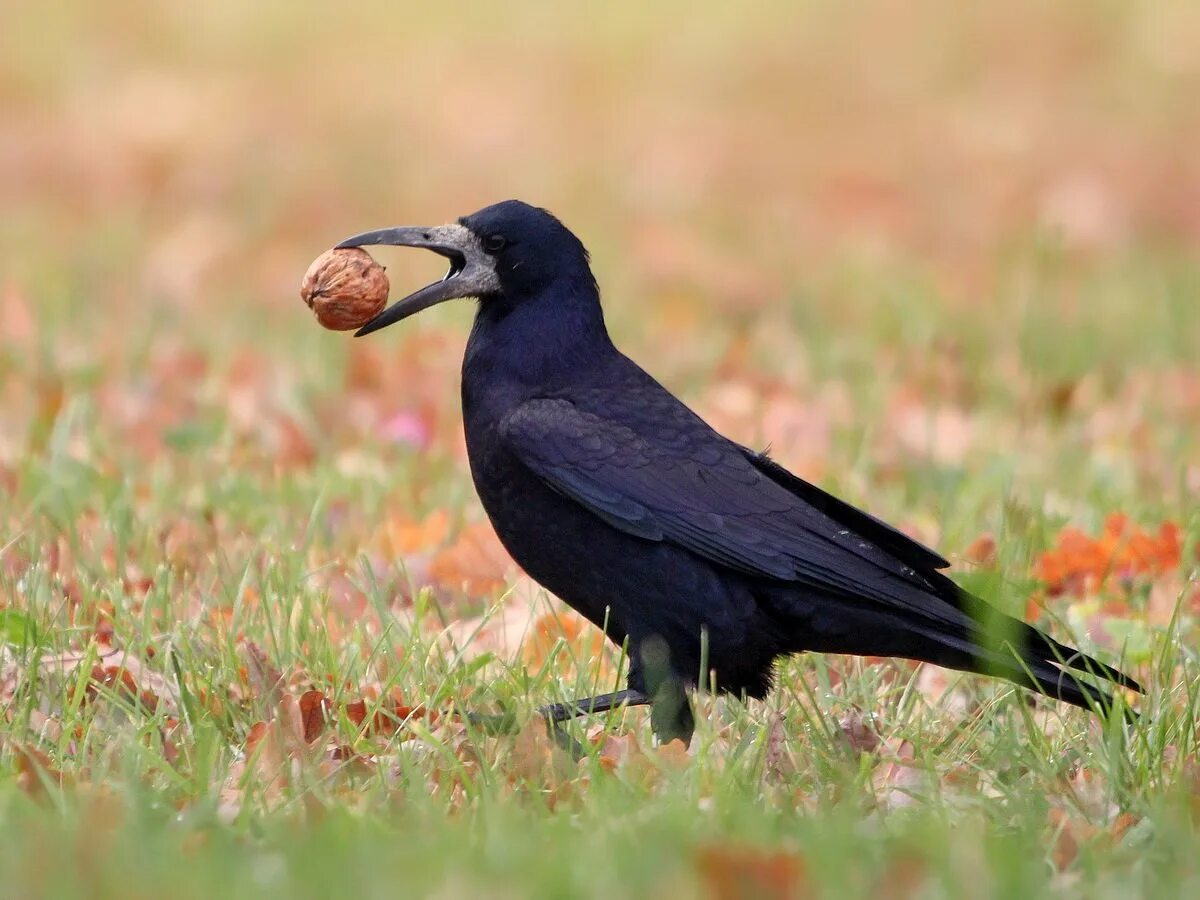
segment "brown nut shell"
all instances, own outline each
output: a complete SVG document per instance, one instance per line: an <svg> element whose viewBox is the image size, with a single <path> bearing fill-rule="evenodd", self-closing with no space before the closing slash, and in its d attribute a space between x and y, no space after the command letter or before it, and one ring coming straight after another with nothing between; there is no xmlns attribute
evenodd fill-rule
<svg viewBox="0 0 1200 900"><path fill-rule="evenodd" d="M302 281L300 292L301 297L312 310L321 325L330 330L349 330L361 327L382 311L386 304L390 287L385 271L368 253L358 248L340 248L324 252L311 264Z"/></svg>

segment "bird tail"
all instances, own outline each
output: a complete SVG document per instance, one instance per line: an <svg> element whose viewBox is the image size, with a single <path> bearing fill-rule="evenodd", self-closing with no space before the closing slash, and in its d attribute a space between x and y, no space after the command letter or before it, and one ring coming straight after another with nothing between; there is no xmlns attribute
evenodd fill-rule
<svg viewBox="0 0 1200 900"><path fill-rule="evenodd" d="M944 588L935 594L940 603L927 593L916 597L904 610L850 602L845 595L808 593L800 604L794 591L763 593L766 608L788 618L803 610L803 620L790 630L801 638L792 650L910 658L954 669L998 677L1068 703L1107 716L1119 705L1112 689L1120 686L1144 694L1143 686L1124 672L1053 638L1033 626L1005 614L946 579ZM1136 717L1125 704L1119 704L1129 718Z"/></svg>
<svg viewBox="0 0 1200 900"><path fill-rule="evenodd" d="M1000 677L1038 692L1107 717L1117 704L1109 687L1113 685L1144 693L1142 686L1134 679L1118 669L1053 638L1031 625L1003 614L971 597L978 606L972 618L976 620L966 633L952 633L947 629L928 627L920 629L949 653L942 663L957 668ZM1127 715L1135 716L1128 707L1123 707Z"/></svg>

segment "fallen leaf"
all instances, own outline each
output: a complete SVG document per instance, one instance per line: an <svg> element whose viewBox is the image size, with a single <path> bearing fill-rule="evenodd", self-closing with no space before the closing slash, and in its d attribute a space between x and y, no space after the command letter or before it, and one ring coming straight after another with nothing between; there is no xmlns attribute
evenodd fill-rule
<svg viewBox="0 0 1200 900"><path fill-rule="evenodd" d="M963 555L965 560L977 566L985 568L994 568L997 563L997 545L994 537L989 531L978 537L968 546Z"/></svg>
<svg viewBox="0 0 1200 900"><path fill-rule="evenodd" d="M298 702L304 741L311 744L324 732L326 721L326 714L325 710L327 701L323 693L317 690L310 690L301 695Z"/></svg>
<svg viewBox="0 0 1200 900"><path fill-rule="evenodd" d="M1048 814L1049 818L1051 849L1051 858L1057 870L1061 872L1067 869L1077 858L1082 844L1089 842L1095 837L1097 829L1091 824L1069 816L1065 811L1057 807L1051 807Z"/></svg>
<svg viewBox="0 0 1200 900"><path fill-rule="evenodd" d="M575 612L555 609L540 616L534 621L522 649L522 655L527 665L535 669L545 665L559 641L565 642L570 651L560 661L562 665L562 677L567 678L581 667L590 668L592 661L602 653L605 641L604 633Z"/></svg>
<svg viewBox="0 0 1200 900"><path fill-rule="evenodd" d="M47 754L33 747L23 744L12 744L17 767L17 786L31 797L40 798L45 796L47 784L65 785L68 781L67 777L55 766Z"/></svg>
<svg viewBox="0 0 1200 900"><path fill-rule="evenodd" d="M270 706L278 705L283 685L283 677L280 671L271 664L264 651L255 642L247 641L241 645L242 655L246 665L246 675L255 696L262 699Z"/></svg>
<svg viewBox="0 0 1200 900"><path fill-rule="evenodd" d="M781 714L777 713L772 716L768 728L764 758L764 776L785 777L795 771L795 764L787 750L784 718Z"/></svg>
<svg viewBox="0 0 1200 900"><path fill-rule="evenodd" d="M667 769L678 771L688 767L691 762L691 757L688 751L688 745L680 739L674 739L656 748L655 759Z"/></svg>
<svg viewBox="0 0 1200 900"><path fill-rule="evenodd" d="M873 724L857 710L853 710L844 717L839 723L840 734L848 746L853 750L863 754L869 754L875 751L879 746L881 739Z"/></svg>
<svg viewBox="0 0 1200 900"><path fill-rule="evenodd" d="M437 553L430 564L429 575L433 581L448 589L461 590L469 596L488 596L505 584L505 577L513 563L488 523L474 523L464 528L450 545Z"/></svg>
<svg viewBox="0 0 1200 900"><path fill-rule="evenodd" d="M917 795L925 783L925 771L915 764L915 747L910 741L904 740L894 747L889 747L884 760L875 774L873 781L878 802L882 807L895 809L910 806L917 801Z"/></svg>
<svg viewBox="0 0 1200 900"><path fill-rule="evenodd" d="M807 867L803 858L797 854L779 850L769 850L720 844L709 844L698 849L695 861L704 894L714 900L776 900L785 900L808 896L812 893L807 876Z"/></svg>
<svg viewBox="0 0 1200 900"><path fill-rule="evenodd" d="M1182 558L1182 545L1179 526L1173 522L1164 522L1153 534L1131 524L1125 514L1113 513L1106 520L1100 536L1093 538L1073 526L1064 528L1057 537L1055 546L1038 557L1034 569L1036 577L1046 585L1047 592L1052 596L1065 594L1084 598L1110 589L1123 593L1127 584L1138 578L1154 578L1177 570Z"/></svg>
<svg viewBox="0 0 1200 900"><path fill-rule="evenodd" d="M604 732L602 736L602 744L599 755L599 759L602 766L607 771L614 771L623 763L637 756L643 755L635 735L631 733L617 735Z"/></svg>
<svg viewBox="0 0 1200 900"><path fill-rule="evenodd" d="M928 866L924 859L910 854L901 854L890 859L886 868L881 874L877 883L875 896L883 900L907 900L920 895L928 876Z"/></svg>

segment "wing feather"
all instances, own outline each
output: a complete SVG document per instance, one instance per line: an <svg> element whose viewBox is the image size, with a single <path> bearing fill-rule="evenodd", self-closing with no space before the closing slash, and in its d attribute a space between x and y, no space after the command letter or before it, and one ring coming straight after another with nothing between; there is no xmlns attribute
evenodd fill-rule
<svg viewBox="0 0 1200 900"><path fill-rule="evenodd" d="M963 613L943 597L932 582L943 578L933 570L947 561L875 519L801 481L799 492L779 474L793 475L718 435L697 418L660 424L626 415L620 421L583 409L564 397L527 400L501 422L500 433L511 453L555 490L574 500L614 527L646 540L670 542L720 566L758 578L799 582L848 597L868 598L945 622L963 623Z"/></svg>

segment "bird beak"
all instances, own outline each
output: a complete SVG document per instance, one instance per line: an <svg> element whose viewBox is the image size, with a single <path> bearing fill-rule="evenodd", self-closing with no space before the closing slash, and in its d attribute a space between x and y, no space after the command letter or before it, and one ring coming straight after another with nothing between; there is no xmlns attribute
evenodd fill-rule
<svg viewBox="0 0 1200 900"><path fill-rule="evenodd" d="M435 227L403 226L362 233L340 242L336 248L347 248L371 245L393 245L425 248L450 259L450 267L444 279L427 286L392 304L360 328L354 336L363 336L399 321L434 305L451 299L482 296L496 291L500 288L493 258L484 252L477 236L463 225L449 224Z"/></svg>

